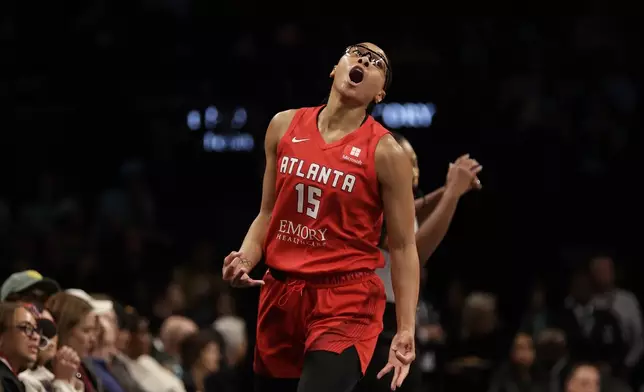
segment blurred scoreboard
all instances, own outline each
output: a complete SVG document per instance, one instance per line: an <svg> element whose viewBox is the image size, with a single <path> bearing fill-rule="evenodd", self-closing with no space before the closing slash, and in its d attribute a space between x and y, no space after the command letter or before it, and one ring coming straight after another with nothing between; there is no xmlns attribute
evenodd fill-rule
<svg viewBox="0 0 644 392"><path fill-rule="evenodd" d="M186 117L186 125L190 132L199 133L204 151L216 153L227 152L251 152L255 148L256 142L253 132L248 132L246 128L249 122L249 111L243 106L228 108L212 105L202 109L194 109L189 111ZM405 129L428 129L431 125L437 108L431 103L405 103L389 102L376 105L373 111L372 115L387 128L392 130ZM254 121L255 124L266 122Z"/></svg>
<svg viewBox="0 0 644 392"><path fill-rule="evenodd" d="M255 141L253 135L245 130L249 119L248 110L242 106L238 106L231 109L211 105L203 109L194 109L189 111L186 117L186 123L189 131L202 134L201 139L204 151L209 152L249 152L253 150L255 146Z"/></svg>

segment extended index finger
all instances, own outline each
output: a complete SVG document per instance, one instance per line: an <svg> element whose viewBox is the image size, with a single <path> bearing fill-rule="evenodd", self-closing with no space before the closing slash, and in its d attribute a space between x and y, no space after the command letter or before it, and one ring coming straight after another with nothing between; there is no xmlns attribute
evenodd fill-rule
<svg viewBox="0 0 644 392"><path fill-rule="evenodd" d="M381 379L384 375L388 374L394 367L394 365L387 363L383 369L377 374L377 379Z"/></svg>

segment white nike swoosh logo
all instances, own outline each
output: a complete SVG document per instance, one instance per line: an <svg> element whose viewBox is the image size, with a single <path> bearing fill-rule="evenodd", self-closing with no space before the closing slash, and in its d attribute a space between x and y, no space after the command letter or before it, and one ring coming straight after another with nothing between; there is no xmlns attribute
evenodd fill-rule
<svg viewBox="0 0 644 392"><path fill-rule="evenodd" d="M293 143L297 143L304 142L309 140L308 138L306 139L298 139L295 137L293 137L292 140Z"/></svg>

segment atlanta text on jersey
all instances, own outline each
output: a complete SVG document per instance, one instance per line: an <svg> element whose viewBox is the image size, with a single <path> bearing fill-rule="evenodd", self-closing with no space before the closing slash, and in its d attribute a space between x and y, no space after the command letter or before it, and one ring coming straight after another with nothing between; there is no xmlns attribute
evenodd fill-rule
<svg viewBox="0 0 644 392"><path fill-rule="evenodd" d="M357 178L353 175L321 165L314 163L308 163L301 159L283 156L280 165L280 173L297 176L311 180L324 185L330 184L333 188L340 186L340 190L350 193L352 192Z"/></svg>

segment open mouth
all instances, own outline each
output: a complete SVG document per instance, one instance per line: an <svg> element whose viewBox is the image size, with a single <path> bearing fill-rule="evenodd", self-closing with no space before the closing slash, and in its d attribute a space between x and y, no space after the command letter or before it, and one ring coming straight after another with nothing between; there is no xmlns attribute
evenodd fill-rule
<svg viewBox="0 0 644 392"><path fill-rule="evenodd" d="M357 84L361 83L363 81L364 77L364 73L361 67L357 66L355 66L350 70L349 75L349 79L350 79L352 83Z"/></svg>

